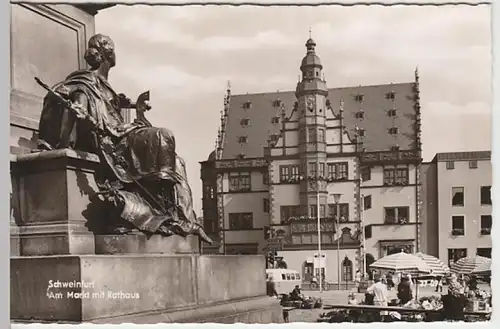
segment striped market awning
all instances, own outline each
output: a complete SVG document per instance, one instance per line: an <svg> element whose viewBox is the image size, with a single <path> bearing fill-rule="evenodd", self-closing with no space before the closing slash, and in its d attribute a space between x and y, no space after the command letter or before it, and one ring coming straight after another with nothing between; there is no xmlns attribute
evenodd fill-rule
<svg viewBox="0 0 500 329"><path fill-rule="evenodd" d="M450 272L450 270L448 266L436 257L426 254L419 252L415 254L415 255L421 259L429 266L431 270L430 274L438 276L443 276Z"/></svg>
<svg viewBox="0 0 500 329"><path fill-rule="evenodd" d="M401 253L392 254L384 257L376 261L370 265L370 268L375 269L396 272L396 273L400 272L414 274L427 274L431 273L431 268L420 258L412 254L410 254L403 252L399 252Z"/></svg>
<svg viewBox="0 0 500 329"><path fill-rule="evenodd" d="M479 256L474 256L466 257L460 259L451 265L451 271L458 274L484 274L491 271L491 259L486 257Z"/></svg>

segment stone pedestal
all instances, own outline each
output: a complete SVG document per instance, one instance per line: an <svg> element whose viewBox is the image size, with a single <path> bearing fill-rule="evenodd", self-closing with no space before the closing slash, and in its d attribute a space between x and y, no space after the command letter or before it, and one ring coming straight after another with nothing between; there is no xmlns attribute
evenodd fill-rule
<svg viewBox="0 0 500 329"><path fill-rule="evenodd" d="M110 323L207 322L232 323L236 322L259 323L281 322L282 310L276 299L265 296L265 260L263 256L215 256L181 255L177 256L159 255L92 255L70 256L17 257L11 259L11 320L21 322L31 321L52 322L57 321L77 323L84 322Z"/></svg>
<svg viewBox="0 0 500 329"><path fill-rule="evenodd" d="M24 256L64 254L95 254L94 235L89 231L87 219L90 215L99 216L99 209L92 209L90 200L97 191L94 175L96 168L100 165L98 157L91 154L64 149L59 150L19 155L15 161L11 161L11 175L17 186L17 191L13 195L13 203L18 205L18 214L15 220L17 226L19 245L19 254Z"/></svg>
<svg viewBox="0 0 500 329"><path fill-rule="evenodd" d="M97 191L94 174L100 163L95 155L67 150L57 150L19 156L11 161L12 191L11 244L18 247L18 256L11 257L11 320L17 322L48 322L143 323L174 322L269 323L282 321L282 310L277 300L266 296L265 261L264 256L199 256L199 240L194 235L184 238L177 236L168 237L154 236L148 238L140 233L125 235L98 235L89 230L89 218L105 221L107 212L95 205L94 195Z"/></svg>

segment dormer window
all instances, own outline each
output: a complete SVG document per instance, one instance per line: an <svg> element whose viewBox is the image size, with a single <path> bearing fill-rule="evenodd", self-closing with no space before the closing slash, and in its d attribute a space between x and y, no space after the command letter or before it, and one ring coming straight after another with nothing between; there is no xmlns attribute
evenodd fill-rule
<svg viewBox="0 0 500 329"><path fill-rule="evenodd" d="M358 136L360 137L364 137L366 136L365 129L361 128L359 128L358 131Z"/></svg>
<svg viewBox="0 0 500 329"><path fill-rule="evenodd" d="M279 137L279 135L277 134L272 134L270 137L270 139L272 143L276 143L278 141Z"/></svg>
<svg viewBox="0 0 500 329"><path fill-rule="evenodd" d="M395 98L395 92L393 91L386 93L385 98L386 96L386 99L390 100L394 100Z"/></svg>
<svg viewBox="0 0 500 329"><path fill-rule="evenodd" d="M388 110L388 116L392 118L393 118L397 116L397 110L395 109L392 109Z"/></svg>
<svg viewBox="0 0 500 329"><path fill-rule="evenodd" d="M245 154L243 153L239 153L237 156L238 159L244 159L245 158Z"/></svg>
<svg viewBox="0 0 500 329"><path fill-rule="evenodd" d="M282 105L282 101L279 99L278 99L274 101L273 104L274 107L280 107Z"/></svg>
<svg viewBox="0 0 500 329"><path fill-rule="evenodd" d="M364 119L364 112L363 110L359 110L355 115L356 119L360 119L360 120Z"/></svg>
<svg viewBox="0 0 500 329"><path fill-rule="evenodd" d="M249 119L242 119L240 122L241 126L248 126L249 124Z"/></svg>
<svg viewBox="0 0 500 329"><path fill-rule="evenodd" d="M362 103L364 99L364 95L362 94L358 94L354 96L354 100L357 102Z"/></svg>
<svg viewBox="0 0 500 329"><path fill-rule="evenodd" d="M399 151L400 147L399 145L395 145L391 147L391 150L394 151Z"/></svg>
<svg viewBox="0 0 500 329"><path fill-rule="evenodd" d="M248 101L244 103L243 106L244 109L250 109L252 107L252 103L249 101Z"/></svg>
<svg viewBox="0 0 500 329"><path fill-rule="evenodd" d="M396 127L392 127L388 129L390 130L388 131L390 135L397 135L399 133L399 129Z"/></svg>
<svg viewBox="0 0 500 329"><path fill-rule="evenodd" d="M242 136L238 137L238 142L241 144L246 144L248 140L248 137L246 136Z"/></svg>
<svg viewBox="0 0 500 329"><path fill-rule="evenodd" d="M275 116L276 117L272 117L271 122L273 124L278 124L279 122L279 117Z"/></svg>

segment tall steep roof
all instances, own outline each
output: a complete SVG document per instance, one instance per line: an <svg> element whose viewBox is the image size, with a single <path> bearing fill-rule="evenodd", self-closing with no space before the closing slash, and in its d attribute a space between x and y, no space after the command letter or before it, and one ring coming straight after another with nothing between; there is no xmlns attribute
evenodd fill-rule
<svg viewBox="0 0 500 329"><path fill-rule="evenodd" d="M344 124L351 136L357 126L365 131L363 144L367 152L389 150L396 145L401 150L412 150L416 148L417 133L415 125L416 115L414 107L415 101L414 83L400 83L380 85L351 87L329 89L328 99L334 112L337 114L341 100L344 101ZM268 144L270 134L279 134L282 123L276 124L272 117L280 117L281 108L276 101L281 100L288 118L291 114L296 100L294 91L282 92L236 95L231 96L224 141L222 159L234 159L243 154L246 158L256 158L263 157L263 150ZM393 127L397 127L399 132L391 135L388 130ZM396 117L390 117L389 110L396 108Z"/></svg>

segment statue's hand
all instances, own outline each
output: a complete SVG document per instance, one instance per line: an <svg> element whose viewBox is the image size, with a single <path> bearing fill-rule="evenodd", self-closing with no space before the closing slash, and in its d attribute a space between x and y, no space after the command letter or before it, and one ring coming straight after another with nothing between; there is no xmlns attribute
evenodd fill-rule
<svg viewBox="0 0 500 329"><path fill-rule="evenodd" d="M121 93L118 96L119 108L130 108L132 104L131 99L126 96L125 94Z"/></svg>

